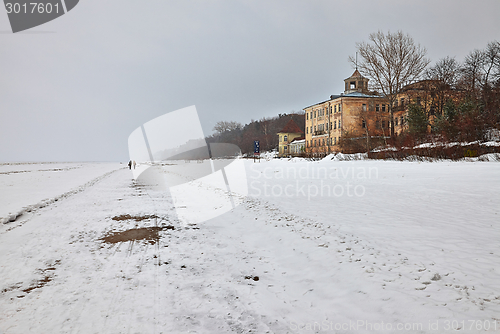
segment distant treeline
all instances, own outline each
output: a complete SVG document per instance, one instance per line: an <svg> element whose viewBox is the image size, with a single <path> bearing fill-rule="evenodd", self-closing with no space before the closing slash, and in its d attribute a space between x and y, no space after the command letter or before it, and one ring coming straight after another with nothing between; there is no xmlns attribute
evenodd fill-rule
<svg viewBox="0 0 500 334"><path fill-rule="evenodd" d="M213 135L206 137L207 143L230 143L239 146L243 154L249 153L253 153L254 141L257 140L260 142L260 147L261 151L269 151L278 148L278 133L292 118L303 132L305 128L305 118L303 112L294 112L289 114L279 114L278 116L270 118L263 118L259 120L253 120L244 126L239 123L231 121L229 122L223 121L217 122L213 129L215 132Z"/></svg>

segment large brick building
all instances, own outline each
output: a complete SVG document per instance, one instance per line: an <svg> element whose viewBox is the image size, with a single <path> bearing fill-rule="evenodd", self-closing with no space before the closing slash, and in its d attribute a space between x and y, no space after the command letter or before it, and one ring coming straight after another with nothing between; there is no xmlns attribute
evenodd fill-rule
<svg viewBox="0 0 500 334"><path fill-rule="evenodd" d="M345 84L345 91L339 95L333 95L327 100L304 108L306 120L305 138L306 142L306 153L321 155L341 151L347 141L363 141L367 138L381 138L390 136L388 99L368 91L368 78L363 77L357 69L350 77L344 80Z"/></svg>
<svg viewBox="0 0 500 334"><path fill-rule="evenodd" d="M395 133L399 134L408 128L405 120L408 115L408 107L412 104L422 107L429 122L428 131L430 132L431 128L430 124L432 124L438 115L442 115L446 104L450 100L456 103L464 98L462 91L453 89L448 85L438 80L421 80L407 85L396 95L393 108L394 118Z"/></svg>

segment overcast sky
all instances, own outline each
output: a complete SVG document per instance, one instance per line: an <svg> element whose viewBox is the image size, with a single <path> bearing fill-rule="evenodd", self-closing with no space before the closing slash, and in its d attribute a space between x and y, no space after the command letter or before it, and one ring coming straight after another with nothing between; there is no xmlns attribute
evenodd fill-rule
<svg viewBox="0 0 500 334"><path fill-rule="evenodd" d="M484 48L489 41L500 40L500 0L365 1L289 0L242 1L234 0L177 1L161 0L81 0L74 9L56 20L20 33L12 34L5 9L0 7L0 161L128 161L127 139L131 132L145 122L169 112L192 105L196 105L205 134L210 135L216 121L233 120L244 124L256 119L299 110L343 91L343 81L354 71L346 59L355 53L355 43L366 40L371 32L400 30L407 33L428 50L428 55L433 62L445 56L453 56L460 61L472 50Z"/></svg>

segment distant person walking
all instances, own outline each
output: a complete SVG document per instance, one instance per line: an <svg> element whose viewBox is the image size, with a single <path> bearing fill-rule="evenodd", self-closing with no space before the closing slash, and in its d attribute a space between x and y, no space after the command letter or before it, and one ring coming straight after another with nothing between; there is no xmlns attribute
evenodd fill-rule
<svg viewBox="0 0 500 334"><path fill-rule="evenodd" d="M136 163L134 159L133 163L133 167L135 170L136 166Z"/></svg>
<svg viewBox="0 0 500 334"><path fill-rule="evenodd" d="M132 160L130 160L128 164L130 170L132 167Z"/></svg>

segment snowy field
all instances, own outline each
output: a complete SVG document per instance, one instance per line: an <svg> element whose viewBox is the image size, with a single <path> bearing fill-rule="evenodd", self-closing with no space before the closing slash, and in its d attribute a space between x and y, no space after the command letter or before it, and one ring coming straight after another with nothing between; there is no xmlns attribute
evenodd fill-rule
<svg viewBox="0 0 500 334"><path fill-rule="evenodd" d="M45 164L0 164L0 333L484 333L500 333L500 164L496 162L451 162L337 161L327 160L317 161L264 159L259 163L244 159L249 193L233 211L198 224L182 224L177 220L172 200L166 192L154 192L135 184L126 165L89 163Z"/></svg>

